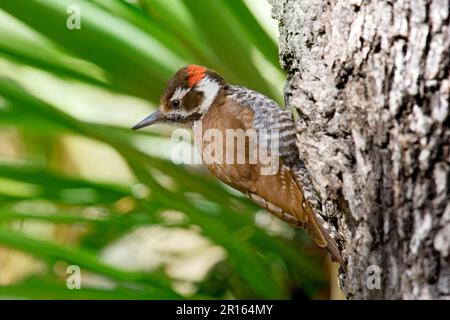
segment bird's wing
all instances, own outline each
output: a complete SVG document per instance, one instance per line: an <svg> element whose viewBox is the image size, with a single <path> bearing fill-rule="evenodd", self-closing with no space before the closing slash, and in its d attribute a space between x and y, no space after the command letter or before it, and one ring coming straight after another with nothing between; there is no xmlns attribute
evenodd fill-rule
<svg viewBox="0 0 450 320"><path fill-rule="evenodd" d="M300 158L297 146L297 133L292 114L288 111L281 109L277 103L260 93L241 86L230 86L227 91L228 96L241 105L250 108L254 113L254 125L257 130L266 130L268 140L273 141L272 139L278 140L278 148L279 156L283 164L290 168L293 176L301 193L303 198L307 200L302 210L306 213L310 221L305 227L312 236L317 244L322 247L327 247L337 261L342 263L342 259L336 242L337 234L331 227L321 216L322 211L320 199L313 187L311 178L303 162Z"/></svg>

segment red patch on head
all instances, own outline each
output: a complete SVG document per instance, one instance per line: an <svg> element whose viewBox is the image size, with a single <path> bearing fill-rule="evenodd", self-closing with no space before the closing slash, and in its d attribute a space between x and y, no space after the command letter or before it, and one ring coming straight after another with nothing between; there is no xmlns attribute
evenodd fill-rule
<svg viewBox="0 0 450 320"><path fill-rule="evenodd" d="M188 77L188 83L189 87L193 87L194 86L205 77L207 70L207 69L201 66L194 65L190 65L187 67Z"/></svg>

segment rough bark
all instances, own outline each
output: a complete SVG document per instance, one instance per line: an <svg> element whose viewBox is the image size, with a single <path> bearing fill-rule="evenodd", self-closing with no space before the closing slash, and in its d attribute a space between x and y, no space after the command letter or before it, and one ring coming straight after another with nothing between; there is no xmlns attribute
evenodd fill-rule
<svg viewBox="0 0 450 320"><path fill-rule="evenodd" d="M280 23L280 60L288 75L285 94L288 106L297 110L300 117L298 148L302 157L314 180L314 185L323 199L333 200L341 210L333 213L343 239L344 257L348 262L341 285L348 299L435 299L450 298L450 121L449 111L450 91L450 0L327 0L269 0L273 6L273 15ZM381 267L381 287L377 289L367 285L369 265Z"/></svg>

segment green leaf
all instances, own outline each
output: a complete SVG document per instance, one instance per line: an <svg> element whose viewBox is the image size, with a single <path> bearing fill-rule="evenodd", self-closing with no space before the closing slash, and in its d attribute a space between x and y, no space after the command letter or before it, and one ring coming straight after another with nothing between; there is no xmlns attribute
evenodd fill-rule
<svg viewBox="0 0 450 320"><path fill-rule="evenodd" d="M54 261L61 260L77 265L81 268L85 268L119 281L134 283L136 282L144 284L143 289L148 287L158 289L161 295L160 298L173 299L180 298L180 295L173 291L161 277L155 278L148 274L144 275L130 272L123 271L108 265L98 260L96 256L83 249L71 249L49 242L26 236L18 232L4 228L0 228L0 244L29 252Z"/></svg>
<svg viewBox="0 0 450 320"><path fill-rule="evenodd" d="M41 33L76 56L87 60L106 70L113 84L124 88L128 92L151 100L156 102L159 97L161 89L174 70L185 62L164 45L127 21L110 13L87 1L75 0L59 0L57 1L7 1L2 3L2 9L6 11ZM77 6L82 14L81 29L70 29L65 26L69 17L68 10L71 6Z"/></svg>
<svg viewBox="0 0 450 320"><path fill-rule="evenodd" d="M217 53L220 52L222 62L227 66L226 70L219 66L217 71L224 74L228 74L229 81L244 85L264 93L269 96L273 96L277 93L272 92L266 81L260 75L252 59L252 53L251 40L236 16L232 14L227 6L221 1L211 1L207 7L202 0L184 0L185 5L193 18L197 28L202 36L205 43ZM229 41L222 41L226 38ZM209 21L214 21L214 23L209 23Z"/></svg>
<svg viewBox="0 0 450 320"><path fill-rule="evenodd" d="M155 299L161 299L165 293L155 288L149 288L147 287L145 291L131 290L125 287L120 287L109 290L92 288L83 288L69 290L66 285L59 282L38 279L29 279L22 283L9 286L0 286L0 298L7 299L16 299L61 300L117 300L130 299L134 300Z"/></svg>

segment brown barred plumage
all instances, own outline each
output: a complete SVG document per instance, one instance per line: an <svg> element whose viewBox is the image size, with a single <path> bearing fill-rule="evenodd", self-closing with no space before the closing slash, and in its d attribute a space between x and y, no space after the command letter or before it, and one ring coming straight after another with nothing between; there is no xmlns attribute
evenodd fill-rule
<svg viewBox="0 0 450 320"><path fill-rule="evenodd" d="M327 218L322 211L322 203L314 187L310 176L303 162L300 158L296 144L297 140L297 133L292 115L290 112L281 109L277 103L258 92L239 86L230 86L226 91L227 96L236 101L239 105L250 108L254 113L253 124L256 129L275 129L279 130L279 153L284 165L286 165L292 173L297 185L306 201L302 203L302 207L310 219L316 220L321 234L324 236L327 243L327 248L332 255L332 257L342 265L343 263L338 244L339 236L335 227L329 222L325 220ZM314 237L316 230L310 230L316 226L314 224L311 226L305 225L306 230ZM294 225L299 225L299 220L286 219L280 218ZM321 236L313 239L319 246L323 246Z"/></svg>

